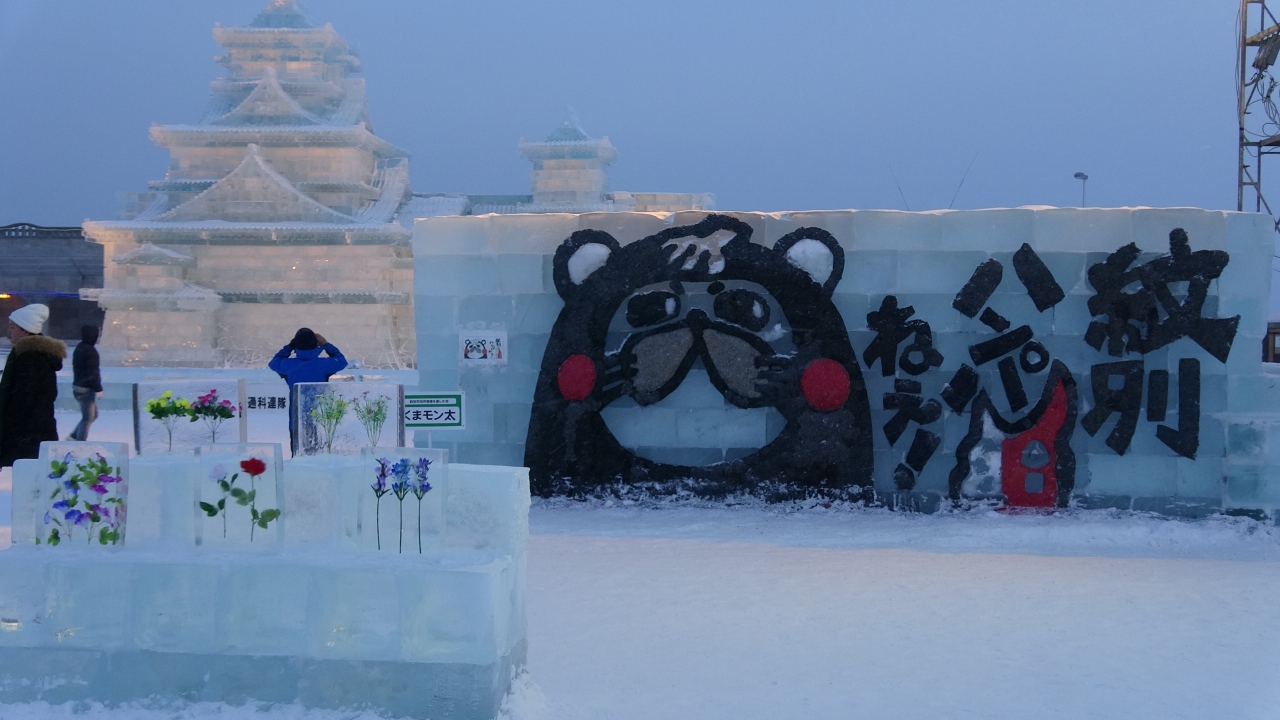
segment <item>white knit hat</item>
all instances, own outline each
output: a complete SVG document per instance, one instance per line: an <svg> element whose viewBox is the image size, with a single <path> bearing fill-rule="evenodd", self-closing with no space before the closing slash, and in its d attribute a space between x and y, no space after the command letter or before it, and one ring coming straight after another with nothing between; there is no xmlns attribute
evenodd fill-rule
<svg viewBox="0 0 1280 720"><path fill-rule="evenodd" d="M48 306L36 303L24 306L10 313L9 320L28 332L34 334L42 334L43 327L50 314Z"/></svg>

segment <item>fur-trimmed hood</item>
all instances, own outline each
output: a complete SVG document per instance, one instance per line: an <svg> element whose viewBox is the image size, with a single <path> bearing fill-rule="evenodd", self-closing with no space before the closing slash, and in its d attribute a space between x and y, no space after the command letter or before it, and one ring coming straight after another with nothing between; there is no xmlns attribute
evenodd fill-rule
<svg viewBox="0 0 1280 720"><path fill-rule="evenodd" d="M14 356L28 352L37 352L46 354L59 361L65 359L67 355L65 344L58 340L41 335L29 335L17 340L10 354Z"/></svg>

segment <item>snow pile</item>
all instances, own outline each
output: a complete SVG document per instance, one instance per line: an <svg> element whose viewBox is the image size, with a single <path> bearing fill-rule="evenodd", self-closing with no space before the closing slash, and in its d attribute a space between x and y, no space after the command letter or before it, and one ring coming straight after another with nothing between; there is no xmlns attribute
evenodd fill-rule
<svg viewBox="0 0 1280 720"><path fill-rule="evenodd" d="M546 697L527 672L521 671L513 677L510 691L504 699L496 720L550 720L555 715Z"/></svg>

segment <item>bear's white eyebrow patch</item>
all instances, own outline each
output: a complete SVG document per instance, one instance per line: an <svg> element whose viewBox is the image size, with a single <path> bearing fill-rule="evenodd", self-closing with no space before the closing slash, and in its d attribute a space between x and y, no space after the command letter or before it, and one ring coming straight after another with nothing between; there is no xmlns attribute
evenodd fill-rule
<svg viewBox="0 0 1280 720"><path fill-rule="evenodd" d="M815 239L807 238L797 242L787 250L786 257L790 264L805 271L816 282L820 285L825 284L833 272L834 259L831 250L823 243Z"/></svg>
<svg viewBox="0 0 1280 720"><path fill-rule="evenodd" d="M674 248L668 260L674 262L692 245L699 249L684 261L681 270L692 270L697 264L700 257L704 254L709 254L708 269L709 274L717 274L723 270L725 263L720 251L723 246L738 235L731 230L719 230L704 238L690 236L677 239L673 241Z"/></svg>
<svg viewBox="0 0 1280 720"><path fill-rule="evenodd" d="M752 312L753 316L757 318L763 317L764 311L763 307L759 301L753 301Z"/></svg>
<svg viewBox="0 0 1280 720"><path fill-rule="evenodd" d="M673 316L676 314L677 306L675 298L669 296L665 301L665 310L668 316Z"/></svg>
<svg viewBox="0 0 1280 720"><path fill-rule="evenodd" d="M571 280L575 285L580 285L593 273L605 264L610 256L611 250L605 245L592 242L579 247L569 259L566 265Z"/></svg>

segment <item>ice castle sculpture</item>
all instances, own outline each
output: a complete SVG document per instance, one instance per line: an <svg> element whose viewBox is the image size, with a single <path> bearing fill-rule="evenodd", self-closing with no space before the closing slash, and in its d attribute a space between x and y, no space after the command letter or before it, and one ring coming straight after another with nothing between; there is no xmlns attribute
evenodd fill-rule
<svg viewBox="0 0 1280 720"><path fill-rule="evenodd" d="M407 152L376 136L371 129L363 79L351 76L362 69L354 50L329 24L318 27L308 22L293 0L272 0L248 27L214 27L213 36L227 51L217 59L229 74L213 81L211 105L198 125L153 125L150 139L170 152L168 173L135 197L124 221L85 221L85 235L105 247L105 288L83 292L107 312L101 349L105 363L117 365L178 366L258 365L264 363L302 325L316 327L352 358L373 367L405 367L415 360L410 233L396 220L411 195Z"/></svg>

